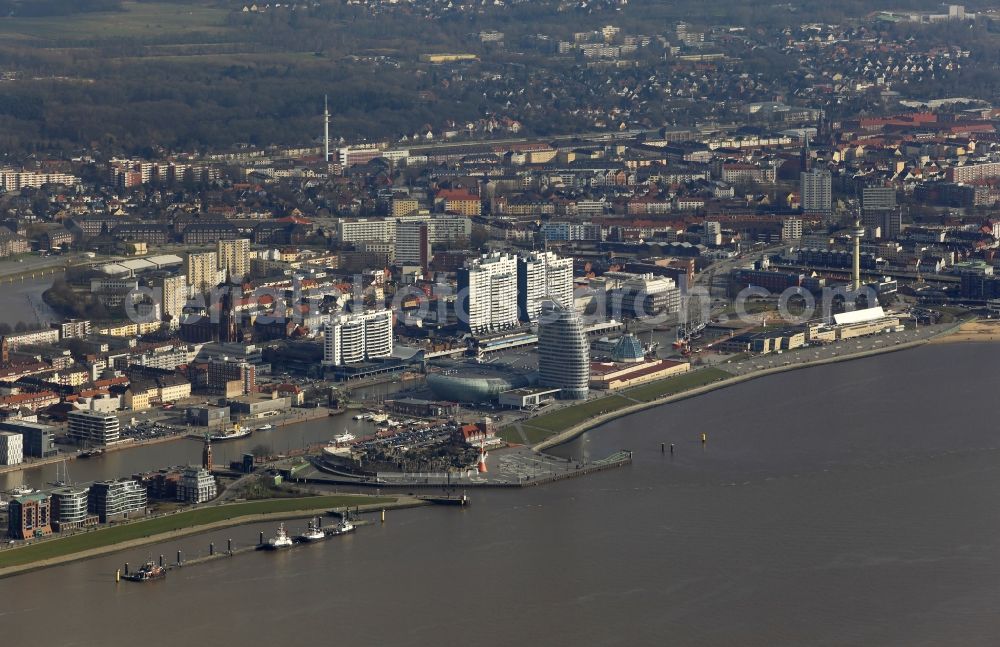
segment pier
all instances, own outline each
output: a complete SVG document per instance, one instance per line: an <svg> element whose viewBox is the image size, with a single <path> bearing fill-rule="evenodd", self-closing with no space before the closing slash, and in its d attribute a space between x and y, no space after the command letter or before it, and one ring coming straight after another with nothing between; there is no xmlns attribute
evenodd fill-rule
<svg viewBox="0 0 1000 647"><path fill-rule="evenodd" d="M433 488L451 490L458 488L518 488L538 486L629 465L632 461L632 451L621 450L603 459L586 463L579 463L532 451L528 448L518 447L493 453L487 473L464 476L460 474L438 473L379 473L375 475L362 476L339 471L326 464L320 459L311 460L313 469L304 471L296 475L296 482L330 485L343 485L374 487L381 489L398 488Z"/></svg>
<svg viewBox="0 0 1000 647"><path fill-rule="evenodd" d="M214 543L209 543L207 555L201 554L187 559L181 550L176 551L174 561L170 563L165 562L164 554L160 554L156 563L168 572L174 570L185 568L189 568L218 560L227 559L261 550L267 549L265 533L260 530L257 543L239 544L234 543L233 539L228 539L224 550L216 547ZM337 533L328 528L325 539L313 542L301 541L297 537L291 546L280 549L283 551L292 550L305 545L322 543L331 540L344 533ZM130 565L127 561L123 567L116 572L115 576L116 582L128 575L130 571ZM373 524L373 520L351 520L355 528Z"/></svg>

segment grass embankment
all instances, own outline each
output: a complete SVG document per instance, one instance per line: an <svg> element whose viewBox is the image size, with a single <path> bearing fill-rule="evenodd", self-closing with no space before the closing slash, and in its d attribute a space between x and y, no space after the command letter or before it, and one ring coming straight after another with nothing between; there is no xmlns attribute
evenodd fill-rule
<svg viewBox="0 0 1000 647"><path fill-rule="evenodd" d="M267 500L201 508L162 517L148 519L60 538L46 540L27 546L0 552L0 568L22 565L65 556L146 537L223 521L263 514L285 513L308 510L390 503L397 499L390 497L381 497L339 495Z"/></svg>
<svg viewBox="0 0 1000 647"><path fill-rule="evenodd" d="M659 398L673 395L709 384L723 378L732 377L730 373L714 367L706 367L674 377L634 387L623 392L624 395L635 400L646 402Z"/></svg>
<svg viewBox="0 0 1000 647"><path fill-rule="evenodd" d="M632 404L629 400L619 395L612 395L575 404L531 419L525 422L526 426L554 433L579 423L591 417L616 410Z"/></svg>
<svg viewBox="0 0 1000 647"><path fill-rule="evenodd" d="M525 438L529 444L536 444L558 433L582 423L591 418L626 408L639 402L649 402L660 398L674 395L712 383L732 375L725 371L714 367L706 367L677 376L626 389L621 392L567 407L526 420L522 424L522 430ZM500 434L510 442L523 442L515 427L509 425Z"/></svg>

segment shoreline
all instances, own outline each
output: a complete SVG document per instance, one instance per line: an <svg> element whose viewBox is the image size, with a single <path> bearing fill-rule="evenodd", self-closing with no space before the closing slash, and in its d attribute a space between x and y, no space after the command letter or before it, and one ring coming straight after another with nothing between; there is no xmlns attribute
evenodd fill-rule
<svg viewBox="0 0 1000 647"><path fill-rule="evenodd" d="M106 453L113 453L130 449L161 444L183 440L201 440L192 432L185 431L174 434L153 438L137 440L126 440L103 448ZM43 458L8 466L0 466L0 475L31 470L66 461L73 461L79 458L79 453L65 453L51 457ZM344 412L324 407L318 407L315 413L287 418L271 423L276 429L338 415ZM193 426L187 429L195 429Z"/></svg>
<svg viewBox="0 0 1000 647"><path fill-rule="evenodd" d="M934 338L931 343L988 343L1000 341L1000 320L988 320L977 319L962 323L953 333Z"/></svg>
<svg viewBox="0 0 1000 647"><path fill-rule="evenodd" d="M609 413L596 416L560 432L532 446L532 450L538 452L569 442L584 433L611 421L655 407L698 396L717 390L735 386L748 381L776 374L818 366L861 359L889 353L902 351L933 343L945 343L947 337L959 332L962 327L974 322L965 322L956 325L931 337L876 349L870 349L862 352L765 369L744 375L738 375L686 391L621 408ZM983 339L971 338L967 339L961 336L953 342L981 342ZM519 422L524 423L530 421L529 418Z"/></svg>
<svg viewBox="0 0 1000 647"><path fill-rule="evenodd" d="M284 512L258 513L239 516L228 519L155 534L65 555L14 566L0 568L0 579L6 578L71 562L90 559L146 545L205 533L210 531L268 521L279 521L324 515L333 510L347 509L343 507L323 507ZM409 508L431 505L431 502L408 496L398 496L394 502L348 506L360 513ZM6 550L19 551L19 547Z"/></svg>

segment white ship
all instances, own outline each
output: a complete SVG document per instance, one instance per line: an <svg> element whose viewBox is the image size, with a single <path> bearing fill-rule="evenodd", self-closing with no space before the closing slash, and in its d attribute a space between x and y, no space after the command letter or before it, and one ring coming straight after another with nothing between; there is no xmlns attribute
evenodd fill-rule
<svg viewBox="0 0 1000 647"><path fill-rule="evenodd" d="M345 534L354 530L355 528L354 524L346 517L342 517L340 522L335 526L331 534L338 535Z"/></svg>
<svg viewBox="0 0 1000 647"><path fill-rule="evenodd" d="M309 522L307 530L299 536L299 539L306 542L320 541L326 538L326 534L320 526L319 518L315 518Z"/></svg>
<svg viewBox="0 0 1000 647"><path fill-rule="evenodd" d="M348 443L355 440L355 436L349 432L345 432L334 437L334 441L339 444Z"/></svg>
<svg viewBox="0 0 1000 647"><path fill-rule="evenodd" d="M293 540L288 536L283 523L281 523L275 536L269 539L265 545L265 547L271 550L275 550L290 547L293 545Z"/></svg>
<svg viewBox="0 0 1000 647"><path fill-rule="evenodd" d="M209 439L213 442L222 442L247 437L254 431L249 427L242 427L239 423L235 423L231 432L227 433L217 433L209 436Z"/></svg>

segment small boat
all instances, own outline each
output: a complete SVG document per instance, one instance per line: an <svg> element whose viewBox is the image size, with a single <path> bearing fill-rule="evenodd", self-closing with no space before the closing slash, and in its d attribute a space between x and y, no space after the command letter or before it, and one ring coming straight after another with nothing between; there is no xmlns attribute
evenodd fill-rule
<svg viewBox="0 0 1000 647"><path fill-rule="evenodd" d="M145 564L137 571L130 573L125 573L122 577L128 581L143 582L158 579L163 579L166 575L166 569L158 565L151 561Z"/></svg>
<svg viewBox="0 0 1000 647"><path fill-rule="evenodd" d="M346 516L341 518L340 522L335 526L331 532L332 535L340 535L348 533L355 529L354 525Z"/></svg>
<svg viewBox="0 0 1000 647"><path fill-rule="evenodd" d="M99 456L103 454L105 450L98 448L94 448L96 449L83 450L78 453L77 458L89 458Z"/></svg>
<svg viewBox="0 0 1000 647"><path fill-rule="evenodd" d="M353 416L353 420L358 421L363 419L365 417L361 414L357 414Z"/></svg>
<svg viewBox="0 0 1000 647"><path fill-rule="evenodd" d="M18 486L11 489L10 492L11 495L16 497L34 493L35 491L34 489L26 486Z"/></svg>
<svg viewBox="0 0 1000 647"><path fill-rule="evenodd" d="M275 536L269 539L265 545L265 548L271 550L277 550L293 546L293 540L288 536L283 523L281 523Z"/></svg>
<svg viewBox="0 0 1000 647"><path fill-rule="evenodd" d="M258 428L258 431L267 431L273 429L273 425L269 424L265 424Z"/></svg>
<svg viewBox="0 0 1000 647"><path fill-rule="evenodd" d="M345 432L334 437L334 441L339 444L344 443L348 443L355 440L355 436L349 432Z"/></svg>
<svg viewBox="0 0 1000 647"><path fill-rule="evenodd" d="M309 522L307 530L303 534L299 535L298 539L304 542L313 542L322 540L326 538L326 534L320 525L320 519L316 518Z"/></svg>

